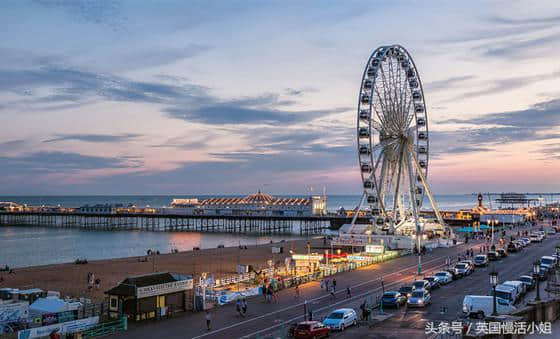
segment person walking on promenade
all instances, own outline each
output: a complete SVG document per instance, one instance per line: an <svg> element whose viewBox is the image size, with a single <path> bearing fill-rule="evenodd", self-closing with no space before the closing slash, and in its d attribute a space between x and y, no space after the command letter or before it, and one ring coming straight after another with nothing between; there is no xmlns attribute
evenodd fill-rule
<svg viewBox="0 0 560 339"><path fill-rule="evenodd" d="M336 298L335 293L335 289L334 284L331 288L330 293L332 299L335 299Z"/></svg>
<svg viewBox="0 0 560 339"><path fill-rule="evenodd" d="M329 290L329 279L326 279L325 282L325 288L328 293Z"/></svg>
<svg viewBox="0 0 560 339"><path fill-rule="evenodd" d="M275 302L273 303L278 303L277 295L276 291L272 290L271 289L271 294L272 300Z"/></svg>
<svg viewBox="0 0 560 339"><path fill-rule="evenodd" d="M266 302L269 303L271 302L272 296L272 288L270 285L267 289L266 294Z"/></svg>
<svg viewBox="0 0 560 339"><path fill-rule="evenodd" d="M262 289L263 296L264 298L264 302L267 302L267 288L265 284L263 284Z"/></svg>
<svg viewBox="0 0 560 339"><path fill-rule="evenodd" d="M320 282L320 288L323 289L324 287L324 279L321 279Z"/></svg>
<svg viewBox="0 0 560 339"><path fill-rule="evenodd" d="M350 298L351 296L351 287L349 286L348 285L346 289L347 295L347 297Z"/></svg>
<svg viewBox="0 0 560 339"><path fill-rule="evenodd" d="M247 303L245 297L242 302L242 306L243 316L245 316L247 312Z"/></svg>
<svg viewBox="0 0 560 339"><path fill-rule="evenodd" d="M295 290L295 299L299 299L300 295L299 285L296 285Z"/></svg>
<svg viewBox="0 0 560 339"><path fill-rule="evenodd" d="M209 311L210 310L206 310L205 319L206 319L207 331L210 331L211 329L211 315Z"/></svg>
<svg viewBox="0 0 560 339"><path fill-rule="evenodd" d="M333 278L332 284L334 292L336 292L336 286L337 282L336 284L336 280L337 279Z"/></svg>
<svg viewBox="0 0 560 339"><path fill-rule="evenodd" d="M239 316L243 316L241 308L241 301L239 298L236 302L236 311Z"/></svg>

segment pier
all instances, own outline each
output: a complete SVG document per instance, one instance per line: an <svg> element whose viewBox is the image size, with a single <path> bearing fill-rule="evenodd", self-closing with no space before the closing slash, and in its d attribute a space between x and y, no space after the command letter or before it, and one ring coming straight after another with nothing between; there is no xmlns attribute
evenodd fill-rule
<svg viewBox="0 0 560 339"><path fill-rule="evenodd" d="M42 212L14 212L0 211L0 226L14 226L18 225L51 227L60 228L77 228L87 230L128 230L205 232L276 234L289 234L298 233L302 235L322 234L328 228L336 229L344 223L350 223L351 218L340 216L257 216L245 215L241 216L233 215L182 215L160 214L141 214L135 213L125 214L103 213L96 214L86 213Z"/></svg>

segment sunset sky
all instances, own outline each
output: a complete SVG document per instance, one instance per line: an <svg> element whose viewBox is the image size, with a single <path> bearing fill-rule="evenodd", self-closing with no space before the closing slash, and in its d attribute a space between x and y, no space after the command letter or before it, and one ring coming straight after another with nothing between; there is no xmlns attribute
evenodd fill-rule
<svg viewBox="0 0 560 339"><path fill-rule="evenodd" d="M468 193L482 191L560 192L560 1L150 1L38 0L1 2L0 11L0 195L71 194L246 194L260 189L277 194L308 194L311 187L335 194L360 194L361 188L355 141L357 99L361 76L369 56L378 46L397 43L404 46L413 57L424 85L430 128L430 158L429 181L435 193Z"/></svg>

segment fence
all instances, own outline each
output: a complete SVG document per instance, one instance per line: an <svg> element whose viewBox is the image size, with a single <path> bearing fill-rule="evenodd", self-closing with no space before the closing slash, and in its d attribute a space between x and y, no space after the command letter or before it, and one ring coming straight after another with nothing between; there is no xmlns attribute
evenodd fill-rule
<svg viewBox="0 0 560 339"><path fill-rule="evenodd" d="M90 328L86 330L82 331L82 339L92 338L112 334L119 332L128 330L128 321L126 316L122 316L119 320L101 323Z"/></svg>

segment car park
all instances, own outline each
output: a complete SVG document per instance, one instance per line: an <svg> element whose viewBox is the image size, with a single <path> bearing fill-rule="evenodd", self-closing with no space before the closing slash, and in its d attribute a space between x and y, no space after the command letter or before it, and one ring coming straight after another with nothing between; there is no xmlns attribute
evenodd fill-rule
<svg viewBox="0 0 560 339"><path fill-rule="evenodd" d="M415 290L424 290L429 291L430 289L430 283L426 280L416 280L418 281L414 281L412 285L414 291Z"/></svg>
<svg viewBox="0 0 560 339"><path fill-rule="evenodd" d="M529 292L529 290L533 290L535 287L536 283L535 279L531 276L527 275L522 275L524 276L520 276L518 280L522 282L526 285L526 288Z"/></svg>
<svg viewBox="0 0 560 339"><path fill-rule="evenodd" d="M505 249L501 248L499 249L496 250L496 251L500 257L505 258L508 256L507 251Z"/></svg>
<svg viewBox="0 0 560 339"><path fill-rule="evenodd" d="M491 251L487 253L488 260L491 261L495 261L499 259L498 255L495 251Z"/></svg>
<svg viewBox="0 0 560 339"><path fill-rule="evenodd" d="M488 264L488 260L487 256L483 254L478 254L480 255L476 255L474 259L474 264L477 266L487 266Z"/></svg>
<svg viewBox="0 0 560 339"><path fill-rule="evenodd" d="M403 285L405 286L401 286L400 290L399 288L399 293L407 298L411 296L413 290L413 286L409 285Z"/></svg>
<svg viewBox="0 0 560 339"><path fill-rule="evenodd" d="M491 315L493 311L493 296L466 295L463 300L463 313L468 317L472 317L483 318L487 315ZM510 313L516 309L508 300L500 298L496 298L496 310L498 314L506 314Z"/></svg>
<svg viewBox="0 0 560 339"><path fill-rule="evenodd" d="M396 291L388 291L383 294L381 300L383 308L384 307L394 307L398 308L401 306L405 305L407 301L407 297Z"/></svg>
<svg viewBox="0 0 560 339"><path fill-rule="evenodd" d="M430 293L426 290L415 290L410 298L408 298L407 305L410 307L424 307L429 304L431 303L431 297Z"/></svg>
<svg viewBox="0 0 560 339"><path fill-rule="evenodd" d="M453 276L450 272L444 271L440 271L435 274L435 276L439 278L440 282L440 284L447 284L453 281Z"/></svg>
<svg viewBox="0 0 560 339"><path fill-rule="evenodd" d="M349 308L341 308L343 309L338 309L332 312L324 319L323 324L328 326L332 329L341 331L348 327L352 325L357 325L357 317L356 313L353 309Z"/></svg>
<svg viewBox="0 0 560 339"><path fill-rule="evenodd" d="M330 327L318 321L304 321L299 323L298 323L294 330L294 338L299 339L304 339L319 338L328 337L330 332Z"/></svg>
<svg viewBox="0 0 560 339"><path fill-rule="evenodd" d="M438 278L435 276L430 276L423 278L426 280L430 283L430 287L429 290L431 291L440 287L441 285Z"/></svg>

